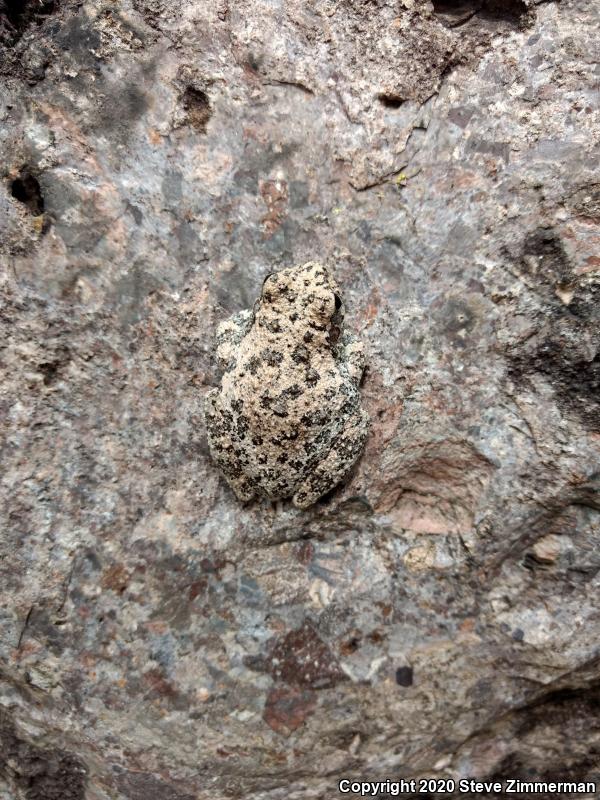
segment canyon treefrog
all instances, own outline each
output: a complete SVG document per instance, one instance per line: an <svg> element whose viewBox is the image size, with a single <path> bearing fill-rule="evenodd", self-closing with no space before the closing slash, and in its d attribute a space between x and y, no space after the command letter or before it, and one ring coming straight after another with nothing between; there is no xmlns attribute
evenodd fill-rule
<svg viewBox="0 0 600 800"><path fill-rule="evenodd" d="M363 345L343 329L343 304L332 276L324 266L311 262L268 275L253 310L242 311L220 325L217 334L217 354L224 371L221 388L210 391L206 398L205 415L211 455L240 500L247 501L258 495L273 500L290 497L298 508L307 508L344 478L361 452L368 433L369 417L360 406L359 384L364 368Z"/></svg>

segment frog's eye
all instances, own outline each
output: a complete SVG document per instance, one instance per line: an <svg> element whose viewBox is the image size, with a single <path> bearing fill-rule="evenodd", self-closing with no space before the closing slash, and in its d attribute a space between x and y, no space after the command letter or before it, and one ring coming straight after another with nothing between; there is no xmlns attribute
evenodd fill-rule
<svg viewBox="0 0 600 800"><path fill-rule="evenodd" d="M336 311L340 309L342 306L342 300L337 293L334 293L335 303L335 307Z"/></svg>
<svg viewBox="0 0 600 800"><path fill-rule="evenodd" d="M276 273L272 272L268 274L267 275L264 279L262 286L263 290L269 279Z"/></svg>
<svg viewBox="0 0 600 800"><path fill-rule="evenodd" d="M265 278L262 285L261 293L261 297L268 302L271 302L273 298L272 293L273 286L266 287L270 279L275 273L269 273Z"/></svg>

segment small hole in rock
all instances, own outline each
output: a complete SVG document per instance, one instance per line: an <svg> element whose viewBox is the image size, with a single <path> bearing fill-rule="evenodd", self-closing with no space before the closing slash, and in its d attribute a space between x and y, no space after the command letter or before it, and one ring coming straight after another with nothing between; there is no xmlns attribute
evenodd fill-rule
<svg viewBox="0 0 600 800"><path fill-rule="evenodd" d="M484 0L433 0L433 7L435 15L436 14L460 16L464 13L473 13L481 10L484 6Z"/></svg>
<svg viewBox="0 0 600 800"><path fill-rule="evenodd" d="M337 493L338 487L336 486L317 500L317 505L321 506L325 506L331 503Z"/></svg>
<svg viewBox="0 0 600 800"><path fill-rule="evenodd" d="M478 19L485 20L489 22L517 24L528 11L526 3L522 0L433 0L434 13L438 16L443 23L450 27L457 27L467 22L477 14Z"/></svg>
<svg viewBox="0 0 600 800"><path fill-rule="evenodd" d="M14 45L32 22L40 25L45 19L57 10L58 0L5 0L0 3L0 39L3 38Z"/></svg>
<svg viewBox="0 0 600 800"><path fill-rule="evenodd" d="M342 644L341 648L340 648L343 654L346 655L356 652L360 646L360 639L357 637L353 637L349 639L349 640Z"/></svg>
<svg viewBox="0 0 600 800"><path fill-rule="evenodd" d="M397 109L401 107L405 101L405 99L398 95L394 94L387 94L383 93L378 95L379 100L386 108L393 109Z"/></svg>
<svg viewBox="0 0 600 800"><path fill-rule="evenodd" d="M11 186L11 193L14 198L26 205L34 216L40 216L44 211L44 200L41 191L40 185L36 177L24 169L19 176L12 181Z"/></svg>
<svg viewBox="0 0 600 800"><path fill-rule="evenodd" d="M529 13L528 5L522 0L486 0L483 4L483 16L490 20L502 21L516 24Z"/></svg>
<svg viewBox="0 0 600 800"><path fill-rule="evenodd" d="M59 362L51 362L47 363L44 363L39 366L39 370L43 377L44 385L51 386L55 384L58 378Z"/></svg>
<svg viewBox="0 0 600 800"><path fill-rule="evenodd" d="M208 96L205 92L194 87L188 87L185 92L183 98L183 107L187 114L189 123L197 130L202 133L206 133L206 127L212 113Z"/></svg>
<svg viewBox="0 0 600 800"><path fill-rule="evenodd" d="M409 687L413 685L413 668L409 666L401 666L396 671L396 683L400 686L405 687Z"/></svg>

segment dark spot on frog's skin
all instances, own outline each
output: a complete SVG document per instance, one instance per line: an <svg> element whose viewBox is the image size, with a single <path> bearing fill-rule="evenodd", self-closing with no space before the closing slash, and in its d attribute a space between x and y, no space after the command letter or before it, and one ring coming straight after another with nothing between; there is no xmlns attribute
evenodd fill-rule
<svg viewBox="0 0 600 800"><path fill-rule="evenodd" d="M260 359L256 356L252 356L247 363L247 367L251 374L254 375L256 374L261 365Z"/></svg>
<svg viewBox="0 0 600 800"><path fill-rule="evenodd" d="M260 397L260 401L261 407L266 409L270 408L272 402L272 398L268 395L264 394Z"/></svg>
<svg viewBox="0 0 600 800"><path fill-rule="evenodd" d="M301 344L298 344L295 348L292 354L292 359L296 364L303 363L308 363L310 359L310 352L308 348Z"/></svg>
<svg viewBox="0 0 600 800"><path fill-rule="evenodd" d="M282 479L278 484L278 493L285 492L288 487L286 479Z"/></svg>
<svg viewBox="0 0 600 800"><path fill-rule="evenodd" d="M322 332L326 330L326 326L324 325L320 325L312 321L308 323L310 327L314 329Z"/></svg>
<svg viewBox="0 0 600 800"><path fill-rule="evenodd" d="M287 409L287 405L286 398L282 395L273 403L272 408L273 413L277 416L281 418L285 418L289 416Z"/></svg>
<svg viewBox="0 0 600 800"><path fill-rule="evenodd" d="M320 431L315 440L315 444L320 447L326 444L330 434L327 430Z"/></svg>
<svg viewBox="0 0 600 800"><path fill-rule="evenodd" d="M291 397L289 398L295 399L303 394L303 390L296 384L295 384L287 388L282 392L282 396Z"/></svg>
<svg viewBox="0 0 600 800"><path fill-rule="evenodd" d="M259 464L265 464L267 461L267 456L264 454L259 454L257 458Z"/></svg>
<svg viewBox="0 0 600 800"><path fill-rule="evenodd" d="M303 337L304 342L309 343L314 339L314 334L310 331L306 331Z"/></svg>
<svg viewBox="0 0 600 800"><path fill-rule="evenodd" d="M283 360L283 355L281 352L274 350L270 348L266 348L261 351L260 355L267 365L276 366L280 364Z"/></svg>
<svg viewBox="0 0 600 800"><path fill-rule="evenodd" d="M237 425L237 433L240 438L244 439L249 428L249 420L245 415L241 414L238 418Z"/></svg>
<svg viewBox="0 0 600 800"><path fill-rule="evenodd" d="M288 432L285 432L281 434L280 438L274 437L269 441L273 444L280 446L285 442L294 441L298 438L299 434L297 430L293 429Z"/></svg>
<svg viewBox="0 0 600 800"><path fill-rule="evenodd" d="M356 404L351 400L347 400L342 406L342 407L338 413L343 416L349 416Z"/></svg>
<svg viewBox="0 0 600 800"><path fill-rule="evenodd" d="M409 687L413 685L413 668L409 666L402 666L397 669L395 677L397 685L404 687Z"/></svg>
<svg viewBox="0 0 600 800"><path fill-rule="evenodd" d="M341 332L340 328L336 326L332 326L329 332L328 341L332 348L337 342L339 338Z"/></svg>
<svg viewBox="0 0 600 800"><path fill-rule="evenodd" d="M295 312L289 316L289 319L291 322L295 322L299 319L299 315Z"/></svg>
<svg viewBox="0 0 600 800"><path fill-rule="evenodd" d="M313 368L308 368L306 374L306 382L309 387L313 387L317 384L320 379L320 374Z"/></svg>
<svg viewBox="0 0 600 800"><path fill-rule="evenodd" d="M276 318L264 323L266 328L273 333L278 333L282 330L278 319Z"/></svg>
<svg viewBox="0 0 600 800"><path fill-rule="evenodd" d="M257 447L262 445L263 443L263 438L260 436L254 436L252 439L252 444Z"/></svg>
<svg viewBox="0 0 600 800"><path fill-rule="evenodd" d="M279 458L277 459L279 463L284 464L286 463L288 459L288 455L285 453L283 453L277 457Z"/></svg>

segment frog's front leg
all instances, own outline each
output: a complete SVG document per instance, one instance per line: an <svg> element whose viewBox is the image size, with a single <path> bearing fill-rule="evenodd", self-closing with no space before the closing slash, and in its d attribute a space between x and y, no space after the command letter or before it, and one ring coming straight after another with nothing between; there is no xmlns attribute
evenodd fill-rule
<svg viewBox="0 0 600 800"><path fill-rule="evenodd" d="M235 438L233 428L233 420L230 412L222 408L219 399L220 393L219 389L212 389L205 398L205 415L209 447L212 458L220 469L227 482L241 502L246 502L254 498L255 494L253 487L244 472L240 458L235 448Z"/></svg>
<svg viewBox="0 0 600 800"><path fill-rule="evenodd" d="M307 508L332 489L346 476L357 459L363 447L368 434L369 426L369 417L367 413L358 407L348 419L343 429L333 441L329 450L323 459L313 467L310 474L305 477L293 497L293 502L296 507L303 509Z"/></svg>
<svg viewBox="0 0 600 800"><path fill-rule="evenodd" d="M345 366L349 376L355 386L359 386L366 364L365 352L363 344L356 337L350 333L344 331L339 343L339 351L341 361Z"/></svg>
<svg viewBox="0 0 600 800"><path fill-rule="evenodd" d="M240 343L249 331L252 325L254 316L252 310L246 309L234 315L225 321L219 324L216 335L217 343L217 358L221 369L228 370L234 366L237 351Z"/></svg>

